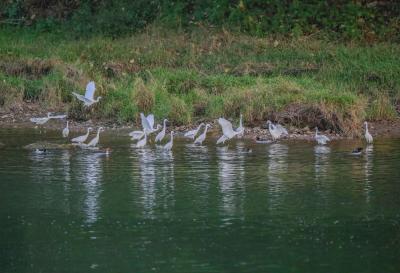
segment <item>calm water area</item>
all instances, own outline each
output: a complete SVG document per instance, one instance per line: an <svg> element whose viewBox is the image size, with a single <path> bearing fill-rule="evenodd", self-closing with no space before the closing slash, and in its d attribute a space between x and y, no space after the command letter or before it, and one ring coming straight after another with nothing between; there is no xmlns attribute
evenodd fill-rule
<svg viewBox="0 0 400 273"><path fill-rule="evenodd" d="M136 149L128 137L107 132L100 138L100 146L113 148L109 156L97 151L81 149L51 150L42 155L22 148L36 141L62 142L59 132L22 129L0 129L0 141L5 145L0 150L0 273L19 272L163 272L253 272L400 272L400 139L377 139L373 145L367 147L360 141L341 140L333 142L326 146L317 146L314 142L300 141L284 141L271 144L257 144L247 140L233 140L226 146L217 146L214 139L207 140L203 146L195 146L187 140L178 137L171 152L166 152L152 144L143 149ZM361 156L350 155L350 150L359 146L367 148Z"/></svg>

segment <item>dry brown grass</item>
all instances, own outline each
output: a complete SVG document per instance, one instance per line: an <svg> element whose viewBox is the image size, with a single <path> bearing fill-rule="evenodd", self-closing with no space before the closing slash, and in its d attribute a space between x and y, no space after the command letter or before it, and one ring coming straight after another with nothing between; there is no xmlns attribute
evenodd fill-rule
<svg viewBox="0 0 400 273"><path fill-rule="evenodd" d="M135 83L134 87L133 100L133 104L134 102L139 110L140 111L146 113L150 112L154 106L155 102L155 97L153 91L149 88L145 84L141 78L138 78Z"/></svg>

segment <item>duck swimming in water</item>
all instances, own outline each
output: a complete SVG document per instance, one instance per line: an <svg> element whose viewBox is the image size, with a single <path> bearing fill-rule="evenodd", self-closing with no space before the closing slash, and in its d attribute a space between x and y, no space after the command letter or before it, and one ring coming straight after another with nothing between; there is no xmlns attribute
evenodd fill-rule
<svg viewBox="0 0 400 273"><path fill-rule="evenodd" d="M262 144L266 144L272 142L265 137L263 137L257 136L255 142L256 140L256 143Z"/></svg>
<svg viewBox="0 0 400 273"><path fill-rule="evenodd" d="M363 148L359 147L357 148L355 148L351 153L351 155L361 155L362 153Z"/></svg>

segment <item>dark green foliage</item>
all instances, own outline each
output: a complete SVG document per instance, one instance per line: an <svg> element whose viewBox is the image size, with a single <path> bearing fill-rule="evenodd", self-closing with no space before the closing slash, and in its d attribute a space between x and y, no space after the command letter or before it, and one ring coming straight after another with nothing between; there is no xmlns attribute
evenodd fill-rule
<svg viewBox="0 0 400 273"><path fill-rule="evenodd" d="M393 0L379 1L367 0L363 1L335 0L326 1L314 0L303 1L293 0L186 0L120 0L116 1L104 0L10 0L0 3L0 16L5 23L27 25L35 25L39 31L48 31L62 27L71 30L74 35L85 36L100 34L115 37L141 30L149 24L155 21L174 27L181 27L188 28L192 26L202 24L220 26L257 35L270 34L276 34L294 36L321 32L325 36L348 39L363 39L370 41L389 39L395 41L400 41L400 1Z"/></svg>

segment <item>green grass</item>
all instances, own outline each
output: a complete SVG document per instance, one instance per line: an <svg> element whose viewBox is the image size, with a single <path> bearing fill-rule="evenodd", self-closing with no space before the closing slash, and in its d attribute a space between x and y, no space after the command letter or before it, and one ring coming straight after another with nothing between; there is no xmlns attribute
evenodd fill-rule
<svg viewBox="0 0 400 273"><path fill-rule="evenodd" d="M155 28L150 28L133 36L117 39L98 37L85 40L72 40L62 34L36 34L22 30L10 29L0 30L0 78L1 82L0 103L4 108L13 103L34 100L45 108L58 107L69 111L71 117L77 119L105 119L121 123L137 121L139 112L154 112L159 121L164 117L176 124L184 124L205 119L214 119L220 116L235 119L243 112L246 124L256 124L268 118L298 126L320 126L348 134L356 132L363 119L391 119L397 116L394 105L400 96L400 46L396 44L377 43L372 45L335 43L304 37L291 40L254 37L222 31L198 28L190 32L169 31ZM86 83L93 78L97 85L96 95L104 96L102 101L91 111L86 111L71 95L72 90L83 92Z"/></svg>

